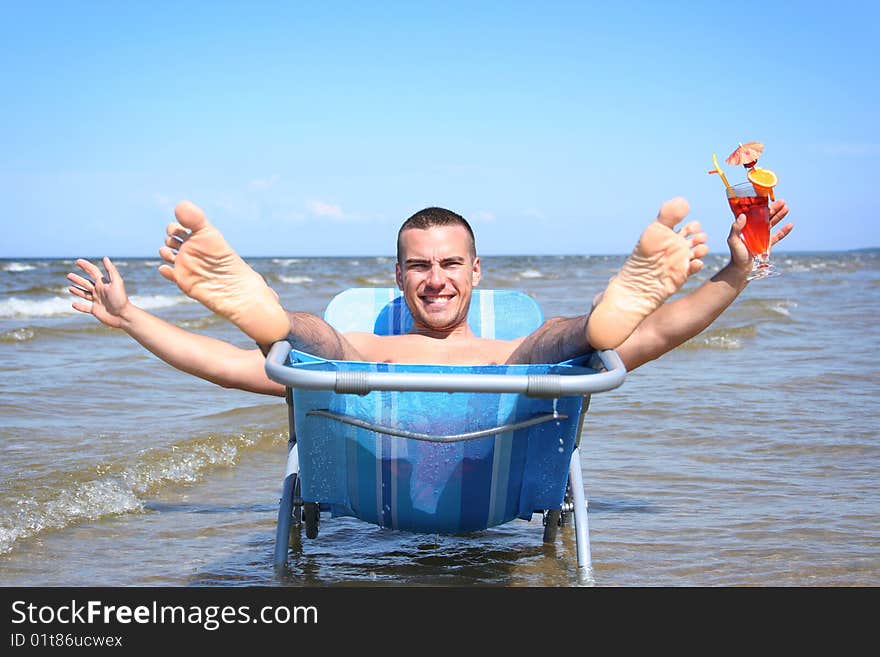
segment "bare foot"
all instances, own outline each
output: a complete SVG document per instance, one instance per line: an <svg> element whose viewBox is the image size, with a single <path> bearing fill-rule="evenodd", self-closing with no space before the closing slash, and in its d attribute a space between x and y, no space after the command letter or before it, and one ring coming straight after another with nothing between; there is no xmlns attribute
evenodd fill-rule
<svg viewBox="0 0 880 657"><path fill-rule="evenodd" d="M184 293L229 320L261 346L266 347L288 336L290 329L289 317L279 303L277 295L266 283L264 279L236 254L219 231L209 223L201 209L187 201L182 201L174 208L178 222L167 225L165 246L160 249L159 254L168 264L160 266L159 271L166 278L175 282Z"/></svg>
<svg viewBox="0 0 880 657"><path fill-rule="evenodd" d="M678 197L663 204L656 219L643 232L636 246L619 273L612 278L590 314L587 330L588 340L594 349L612 349L622 344L645 318L658 308L683 285L688 277L702 268L703 263L700 259L708 252L705 235L697 222L690 222L677 233L673 228L688 214L689 206L684 198Z"/></svg>

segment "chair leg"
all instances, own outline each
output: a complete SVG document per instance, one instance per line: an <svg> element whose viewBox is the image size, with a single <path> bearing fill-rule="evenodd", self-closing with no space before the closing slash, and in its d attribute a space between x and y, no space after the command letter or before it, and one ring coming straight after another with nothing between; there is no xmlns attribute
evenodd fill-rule
<svg viewBox="0 0 880 657"><path fill-rule="evenodd" d="M584 491L579 449L575 447L570 462L569 479L574 510L578 569L584 571L588 571L592 568L589 533L587 502Z"/></svg>
<svg viewBox="0 0 880 657"><path fill-rule="evenodd" d="M277 568L286 564L290 538L290 532L293 513L293 506L298 474L298 452L295 444L291 444L288 453L288 459L286 472L281 494L276 531L274 559L274 564Z"/></svg>

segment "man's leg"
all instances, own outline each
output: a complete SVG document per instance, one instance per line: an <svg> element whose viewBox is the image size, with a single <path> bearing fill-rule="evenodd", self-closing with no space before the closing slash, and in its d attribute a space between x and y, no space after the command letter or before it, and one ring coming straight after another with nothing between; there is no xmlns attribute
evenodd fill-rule
<svg viewBox="0 0 880 657"><path fill-rule="evenodd" d="M175 207L175 215L179 223L168 224L165 246L160 249L160 255L168 264L160 266L159 271L166 278L175 282L186 295L200 302L214 312L227 318L265 350L275 342L287 337L290 331L290 321L275 292L269 288L264 279L236 254L219 231L209 223L201 209L186 200Z"/></svg>
<svg viewBox="0 0 880 657"><path fill-rule="evenodd" d="M657 217L643 232L636 246L619 273L612 278L589 317L587 332L589 343L595 349L615 348L624 342L642 321L659 307L684 284L687 278L701 269L703 265L701 258L707 253L706 238L697 222L690 222L677 233L673 228L686 217L690 206L684 198L675 198L663 204Z"/></svg>

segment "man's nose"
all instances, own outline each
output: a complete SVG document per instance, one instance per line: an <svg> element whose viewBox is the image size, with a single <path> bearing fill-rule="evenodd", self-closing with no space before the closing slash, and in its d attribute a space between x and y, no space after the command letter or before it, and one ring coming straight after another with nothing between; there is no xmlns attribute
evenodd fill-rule
<svg viewBox="0 0 880 657"><path fill-rule="evenodd" d="M428 285L442 287L445 283L445 275L442 268L439 264L434 264L431 268L428 275Z"/></svg>

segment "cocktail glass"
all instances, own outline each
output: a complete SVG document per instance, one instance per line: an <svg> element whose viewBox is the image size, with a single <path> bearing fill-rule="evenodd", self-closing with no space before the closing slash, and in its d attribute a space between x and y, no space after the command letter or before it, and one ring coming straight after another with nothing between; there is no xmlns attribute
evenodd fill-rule
<svg viewBox="0 0 880 657"><path fill-rule="evenodd" d="M757 188L750 181L726 187L729 205L735 217L745 213L746 223L742 233L743 240L750 254L753 258L753 268L747 279L751 280L773 276L779 273L770 262L770 228L769 205L769 191L762 188Z"/></svg>

